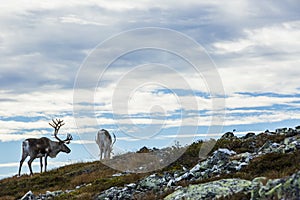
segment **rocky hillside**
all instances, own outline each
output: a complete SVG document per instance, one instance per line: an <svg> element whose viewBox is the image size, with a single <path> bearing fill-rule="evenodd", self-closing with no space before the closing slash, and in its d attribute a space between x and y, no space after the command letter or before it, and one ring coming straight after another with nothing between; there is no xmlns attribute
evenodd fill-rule
<svg viewBox="0 0 300 200"><path fill-rule="evenodd" d="M67 166L41 174L36 174L32 177L26 176L8 178L0 181L0 199L127 199L234 199L300 199L300 132L293 129L279 129L274 132L266 131L257 135L249 133L245 136L238 138L231 132L226 133L218 140L207 158L199 158L199 149L210 142L198 141L186 147L175 146L163 150L143 148L138 152L126 154L113 158L120 161L125 156L132 156L153 151L167 152L171 155L175 151L184 151L183 155L175 162L166 168L150 173L119 172L111 169L100 162L82 163Z"/></svg>

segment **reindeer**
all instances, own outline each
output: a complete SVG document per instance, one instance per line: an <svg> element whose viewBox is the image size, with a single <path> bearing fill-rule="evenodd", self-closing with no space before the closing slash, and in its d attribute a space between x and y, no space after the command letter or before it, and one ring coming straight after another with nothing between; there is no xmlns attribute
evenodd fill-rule
<svg viewBox="0 0 300 200"><path fill-rule="evenodd" d="M99 147L100 151L99 157L100 155L100 160L105 159L109 159L110 157L111 151L112 153L112 148L114 144L116 141L116 137L113 132L114 141L112 143L112 139L111 136L107 130L103 129L102 129L98 131L97 138L95 140Z"/></svg>
<svg viewBox="0 0 300 200"><path fill-rule="evenodd" d="M52 119L52 123L49 123L50 126L54 128L54 137L59 141L53 141L48 138L44 137L38 139L36 138L30 138L23 141L22 146L22 157L20 163L18 176L19 175L20 177L22 165L25 160L29 155L31 157L30 158L28 162L29 169L30 171L30 175L33 175L31 164L35 158L40 158L40 170L42 174L43 162L42 164L42 159L44 156L45 167L44 171L46 172L47 166L47 159L49 155L51 158L55 158L58 153L61 152L70 153L71 151L67 146L66 144L69 144L72 139L73 139L71 134L67 134L67 138L65 140L61 140L57 135L60 128L64 125L63 120L57 119L56 120Z"/></svg>

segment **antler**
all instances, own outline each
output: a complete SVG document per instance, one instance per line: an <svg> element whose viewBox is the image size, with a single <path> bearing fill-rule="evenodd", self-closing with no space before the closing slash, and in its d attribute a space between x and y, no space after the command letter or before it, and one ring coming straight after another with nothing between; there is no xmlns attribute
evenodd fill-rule
<svg viewBox="0 0 300 200"><path fill-rule="evenodd" d="M52 123L49 123L50 126L54 128L54 135L57 140L61 142L66 142L64 141L63 141L59 138L58 138L57 134L61 126L62 126L66 123L63 123L63 120L57 119L56 120L52 119Z"/></svg>
<svg viewBox="0 0 300 200"><path fill-rule="evenodd" d="M68 133L67 136L67 138L62 142L66 142L64 143L69 144L72 139L73 141L73 139L72 135Z"/></svg>

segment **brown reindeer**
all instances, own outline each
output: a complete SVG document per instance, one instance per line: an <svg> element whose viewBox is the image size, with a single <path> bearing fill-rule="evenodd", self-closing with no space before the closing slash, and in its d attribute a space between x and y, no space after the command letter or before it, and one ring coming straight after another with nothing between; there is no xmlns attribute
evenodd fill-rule
<svg viewBox="0 0 300 200"><path fill-rule="evenodd" d="M18 176L19 175L20 177L22 165L25 160L29 155L31 157L30 158L28 162L29 169L30 171L30 175L33 175L31 164L35 158L40 158L40 170L42 174L43 163L42 165L42 159L44 156L45 160L45 170L44 170L46 173L47 165L47 159L49 155L51 158L55 158L58 153L61 152L70 153L71 151L67 146L73 138L72 138L71 134L67 134L67 138L65 140L61 140L57 135L60 128L60 127L64 125L63 120L57 119L56 120L52 119L52 123L48 124L54 128L54 135L58 142L57 141L53 141L48 138L44 137L38 139L36 138L30 138L23 141L22 146L22 157L20 163Z"/></svg>

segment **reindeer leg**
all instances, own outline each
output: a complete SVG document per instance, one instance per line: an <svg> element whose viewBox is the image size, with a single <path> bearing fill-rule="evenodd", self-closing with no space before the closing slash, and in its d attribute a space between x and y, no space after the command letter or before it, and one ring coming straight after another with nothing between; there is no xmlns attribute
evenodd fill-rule
<svg viewBox="0 0 300 200"><path fill-rule="evenodd" d="M110 158L110 151L109 147L106 147L105 150L105 158L108 159Z"/></svg>
<svg viewBox="0 0 300 200"><path fill-rule="evenodd" d="M100 150L100 160L102 160L103 149L101 147Z"/></svg>
<svg viewBox="0 0 300 200"><path fill-rule="evenodd" d="M20 176L21 172L22 165L25 160L27 157L27 155L26 154L22 154L22 157L20 162L19 169L18 176Z"/></svg>
<svg viewBox="0 0 300 200"><path fill-rule="evenodd" d="M102 156L103 152L100 152L100 160L102 160Z"/></svg>
<svg viewBox="0 0 300 200"><path fill-rule="evenodd" d="M105 159L108 159L108 150L109 149L105 148L105 157L104 155Z"/></svg>
<svg viewBox="0 0 300 200"><path fill-rule="evenodd" d="M48 154L46 154L45 157L45 167L44 172L48 171L47 170L47 160Z"/></svg>
<svg viewBox="0 0 300 200"><path fill-rule="evenodd" d="M42 157L40 157L40 173L42 173L43 164L42 161Z"/></svg>
<svg viewBox="0 0 300 200"><path fill-rule="evenodd" d="M35 158L33 157L34 158L30 157L30 161L29 159L28 164L30 172L31 177L33 174L31 165L33 161Z"/></svg>

